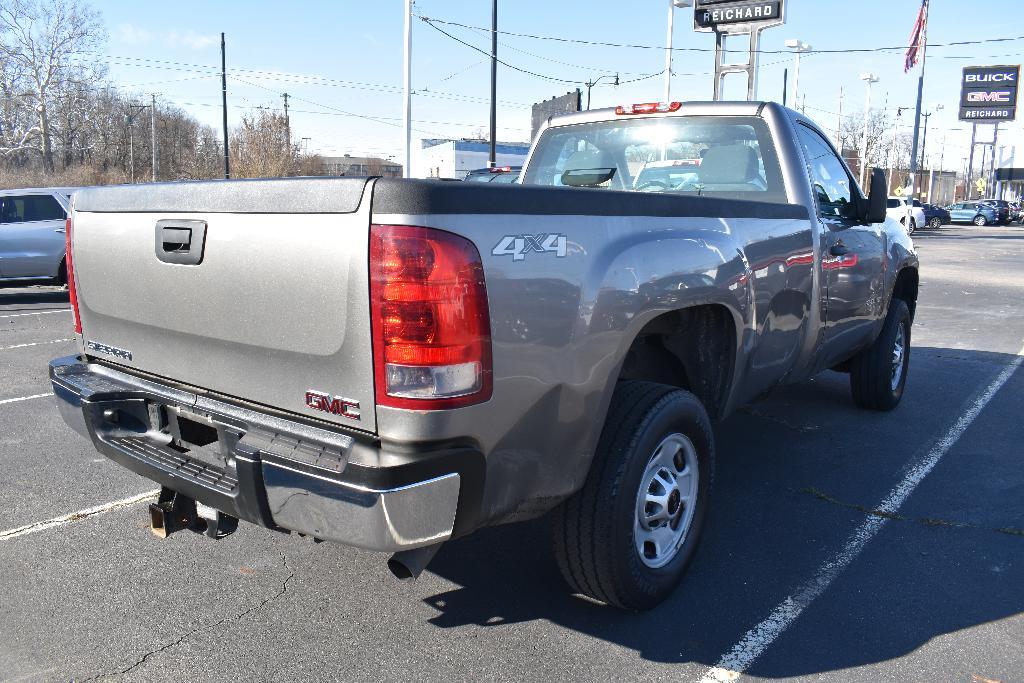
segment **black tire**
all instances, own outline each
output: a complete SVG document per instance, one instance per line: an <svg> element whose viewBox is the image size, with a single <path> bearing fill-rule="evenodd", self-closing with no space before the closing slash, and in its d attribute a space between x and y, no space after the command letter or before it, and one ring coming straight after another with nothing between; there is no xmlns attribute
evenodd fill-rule
<svg viewBox="0 0 1024 683"><path fill-rule="evenodd" d="M988 221L984 215L977 215L973 220L973 224L979 227L983 227L987 225Z"/></svg>
<svg viewBox="0 0 1024 683"><path fill-rule="evenodd" d="M594 458L582 489L557 508L553 520L553 539L556 558L564 578L574 591L605 603L629 610L649 610L668 597L678 584L697 547L708 505L714 473L714 441L709 418L702 404L693 394L667 385L631 380L618 382ZM698 471L696 485L696 503L689 529L683 532L682 543L664 566L652 568L642 560L635 539L640 489L655 451L667 436L680 434L688 438L695 452Z"/></svg>
<svg viewBox="0 0 1024 683"><path fill-rule="evenodd" d="M850 370L851 389L854 401L860 408L882 411L890 411L897 407L903 396L909 370L912 321L907 303L895 298L891 301L882 331L873 344L859 353L851 361ZM895 348L901 326L904 331L899 378L895 377Z"/></svg>
<svg viewBox="0 0 1024 683"><path fill-rule="evenodd" d="M937 216L932 218L929 222L929 226L933 229L937 229L941 227L943 223L940 217Z"/></svg>
<svg viewBox="0 0 1024 683"><path fill-rule="evenodd" d="M916 219L912 218L911 216L910 223L910 227L908 231L908 234L912 235L916 232L917 226Z"/></svg>

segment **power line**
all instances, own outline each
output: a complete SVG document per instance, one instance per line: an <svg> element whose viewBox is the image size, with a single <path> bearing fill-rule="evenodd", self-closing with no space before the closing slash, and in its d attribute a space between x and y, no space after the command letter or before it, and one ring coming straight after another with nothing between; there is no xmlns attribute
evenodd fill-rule
<svg viewBox="0 0 1024 683"><path fill-rule="evenodd" d="M607 47L638 49L649 49L663 51L669 48L663 46L593 41L555 36L547 36L498 30L499 34L538 40L544 40ZM825 49L812 50L813 53L834 54L862 53L907 50L911 46L900 46L865 48ZM1008 42L1024 39L1024 35L1020 36L996 38L971 41L958 41L943 43L928 43L927 47L934 48ZM429 24L437 23L474 30L491 31L484 28L447 20L416 15L423 21ZM671 51L706 52L715 52L714 48L680 47L673 47ZM789 49L781 50L757 50L761 54L791 54ZM726 52L748 52L747 50L735 51Z"/></svg>

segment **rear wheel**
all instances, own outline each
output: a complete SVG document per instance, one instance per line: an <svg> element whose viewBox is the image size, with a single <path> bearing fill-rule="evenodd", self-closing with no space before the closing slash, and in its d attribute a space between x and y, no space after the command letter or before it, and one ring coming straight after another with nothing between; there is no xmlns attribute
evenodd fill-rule
<svg viewBox="0 0 1024 683"><path fill-rule="evenodd" d="M903 300L893 298L882 331L874 343L852 359L850 365L851 388L854 401L861 408L883 411L888 411L896 408L903 396L909 369L911 333L911 319L908 306Z"/></svg>
<svg viewBox="0 0 1024 683"><path fill-rule="evenodd" d="M676 587L696 549L708 504L714 468L714 444L708 415L694 394L665 385L638 381L622 381L617 386L591 467L582 489L556 509L553 522L553 537L556 557L563 575L574 591L615 606L636 610L650 609L666 599Z"/></svg>
<svg viewBox="0 0 1024 683"><path fill-rule="evenodd" d="M910 226L908 230L908 234L912 235L916 232L917 226L916 219L912 217L910 219Z"/></svg>
<svg viewBox="0 0 1024 683"><path fill-rule="evenodd" d="M931 218L929 222L929 226L933 229L937 229L941 227L943 223L940 217L936 216Z"/></svg>
<svg viewBox="0 0 1024 683"><path fill-rule="evenodd" d="M984 215L977 215L973 221L974 225L981 227L986 226L988 222Z"/></svg>

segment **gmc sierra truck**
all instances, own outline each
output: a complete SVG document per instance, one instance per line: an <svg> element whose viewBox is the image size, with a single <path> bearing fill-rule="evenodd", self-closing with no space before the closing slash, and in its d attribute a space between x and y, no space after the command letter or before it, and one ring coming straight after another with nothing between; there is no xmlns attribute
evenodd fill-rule
<svg viewBox="0 0 1024 683"><path fill-rule="evenodd" d="M849 373L854 403L876 411L896 408L904 392L918 284L918 257L905 229L886 215L886 180L876 172L866 197L827 137L808 118L773 103L672 103L633 105L550 118L536 139L517 185L372 178L320 178L199 182L85 189L77 194L67 228L67 267L79 354L50 362L52 384L63 418L108 457L163 487L150 510L153 531L160 536L185 528L221 538L243 521L324 540L394 554L388 564L400 578L416 577L443 542L483 527L552 513L554 554L572 590L625 609L648 609L671 593L693 555L708 511L715 461L712 422L779 385L798 383L828 369Z"/></svg>

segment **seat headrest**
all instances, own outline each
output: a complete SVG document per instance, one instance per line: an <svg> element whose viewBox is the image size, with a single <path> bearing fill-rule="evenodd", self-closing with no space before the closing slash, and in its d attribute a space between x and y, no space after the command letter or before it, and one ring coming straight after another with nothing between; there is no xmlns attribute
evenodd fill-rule
<svg viewBox="0 0 1024 683"><path fill-rule="evenodd" d="M745 184L759 177L759 169L758 156L754 149L749 146L741 144L712 147L707 150L701 162L698 172L698 176L701 182L707 184Z"/></svg>

